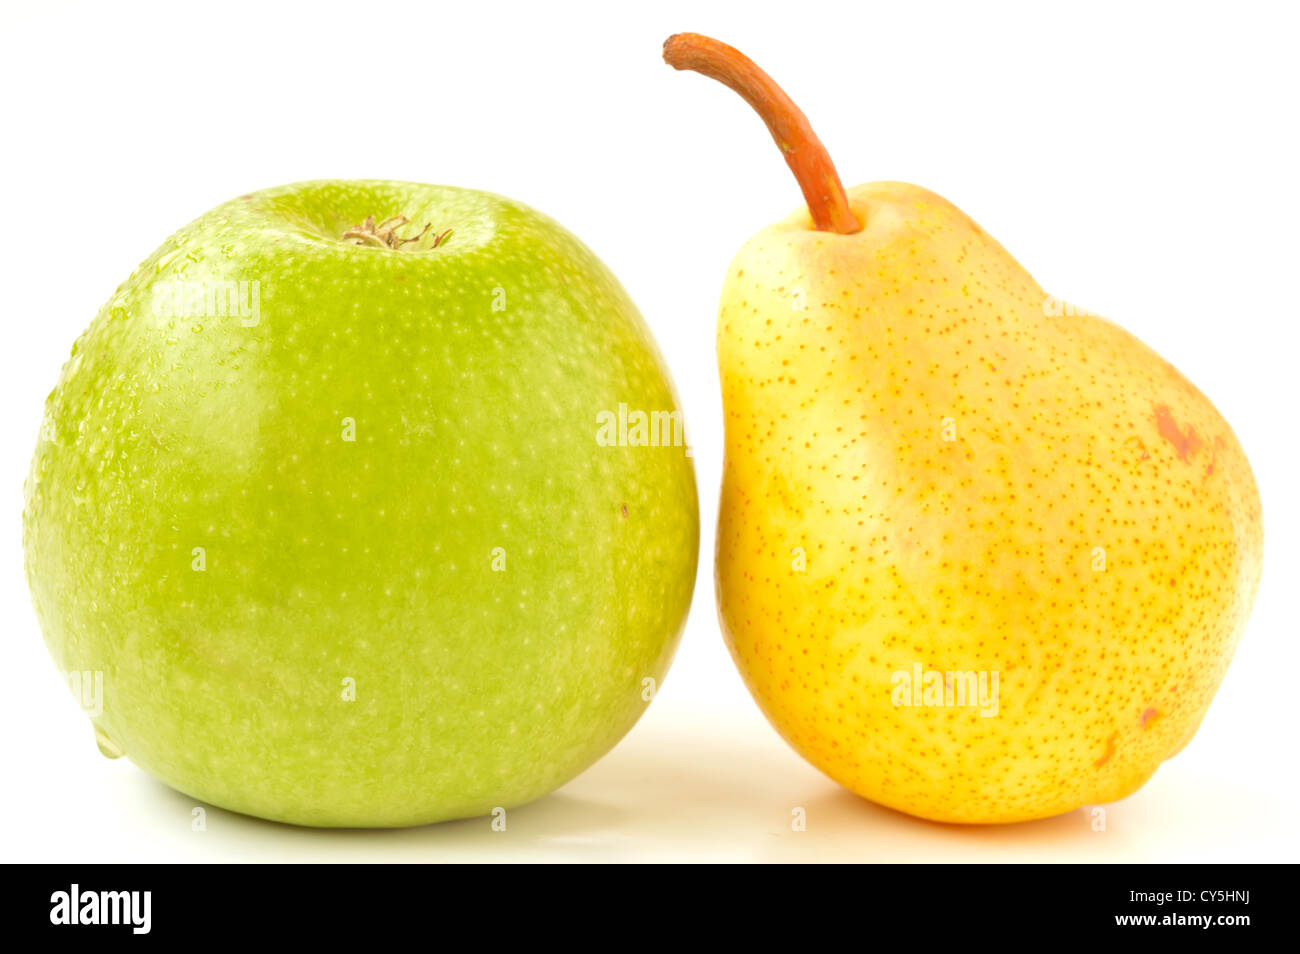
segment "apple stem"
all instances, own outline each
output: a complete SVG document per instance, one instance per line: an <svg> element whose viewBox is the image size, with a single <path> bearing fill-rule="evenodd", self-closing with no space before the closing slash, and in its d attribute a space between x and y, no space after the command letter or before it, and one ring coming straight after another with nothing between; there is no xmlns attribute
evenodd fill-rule
<svg viewBox="0 0 1300 954"><path fill-rule="evenodd" d="M352 244L393 249L400 249L405 245L411 243L419 243L430 231L432 225L427 223L417 235L404 238L397 234L397 229L409 223L409 219L404 215L396 215L376 224L375 216L368 216L363 223L350 227L340 238ZM452 230L447 229L434 235L429 248L436 248L450 237Z"/></svg>
<svg viewBox="0 0 1300 954"><path fill-rule="evenodd" d="M848 234L860 231L863 226L850 207L843 185L826 149L814 132L805 115L771 77L740 51L713 38L693 33L671 35L663 44L664 61L676 69L696 71L722 83L740 95L762 118L799 184L817 230Z"/></svg>

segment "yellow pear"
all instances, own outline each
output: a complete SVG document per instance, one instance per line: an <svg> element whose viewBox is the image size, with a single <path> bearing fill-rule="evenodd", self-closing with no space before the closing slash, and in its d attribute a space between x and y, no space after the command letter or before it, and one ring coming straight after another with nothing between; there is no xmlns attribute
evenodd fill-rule
<svg viewBox="0 0 1300 954"><path fill-rule="evenodd" d="M878 182L846 190L801 113L766 75L736 50L705 37L679 33L664 46L669 64L711 75L740 92L763 116L801 184L808 206L750 239L730 266L722 293L717 340L726 436L715 567L721 622L732 656L765 715L796 750L833 779L870 800L923 818L960 823L1015 822L1120 799L1135 791L1194 735L1226 671L1256 595L1262 560L1261 507L1252 472L1236 436L1208 399L1166 361L1119 326L1050 297L1002 246L953 205L922 187Z"/></svg>

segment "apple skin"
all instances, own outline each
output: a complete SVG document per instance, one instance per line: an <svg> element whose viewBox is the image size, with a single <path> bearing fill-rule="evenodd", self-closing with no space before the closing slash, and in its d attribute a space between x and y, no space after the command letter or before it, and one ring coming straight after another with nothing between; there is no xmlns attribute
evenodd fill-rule
<svg viewBox="0 0 1300 954"><path fill-rule="evenodd" d="M220 206L173 235L123 283L76 344L47 407L25 492L24 545L28 580L47 646L61 672L103 672L103 702L95 730L153 776L196 799L255 816L309 826L390 828L474 816L525 803L559 787L609 750L635 723L667 671L687 616L698 556L698 506L692 462L682 446L600 446L597 415L620 406L673 412L679 408L664 362L629 295L590 250L555 222L515 201L466 189L386 181L314 181L249 194ZM176 309L170 291L239 280L259 283L259 314L217 315L210 304ZM434 229L423 241L397 249L356 246L340 239L350 225L400 214ZM429 238L448 227L453 233L435 249Z"/></svg>

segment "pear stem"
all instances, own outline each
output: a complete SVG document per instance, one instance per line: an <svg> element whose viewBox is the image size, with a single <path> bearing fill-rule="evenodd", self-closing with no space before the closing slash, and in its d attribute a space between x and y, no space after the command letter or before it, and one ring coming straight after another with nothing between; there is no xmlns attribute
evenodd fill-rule
<svg viewBox="0 0 1300 954"><path fill-rule="evenodd" d="M842 183L825 147L817 137L805 115L772 78L740 51L713 38L693 33L681 33L668 37L663 46L663 60L675 69L696 71L725 85L740 95L762 118L799 184L817 230L846 234L858 233L862 226L850 206Z"/></svg>

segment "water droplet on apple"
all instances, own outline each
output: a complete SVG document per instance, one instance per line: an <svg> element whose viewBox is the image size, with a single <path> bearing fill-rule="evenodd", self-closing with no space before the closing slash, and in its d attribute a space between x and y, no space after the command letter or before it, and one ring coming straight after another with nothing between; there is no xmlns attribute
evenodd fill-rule
<svg viewBox="0 0 1300 954"><path fill-rule="evenodd" d="M117 759L122 757L126 754L121 747L98 726L94 726L95 737L97 746L101 754L110 759Z"/></svg>

